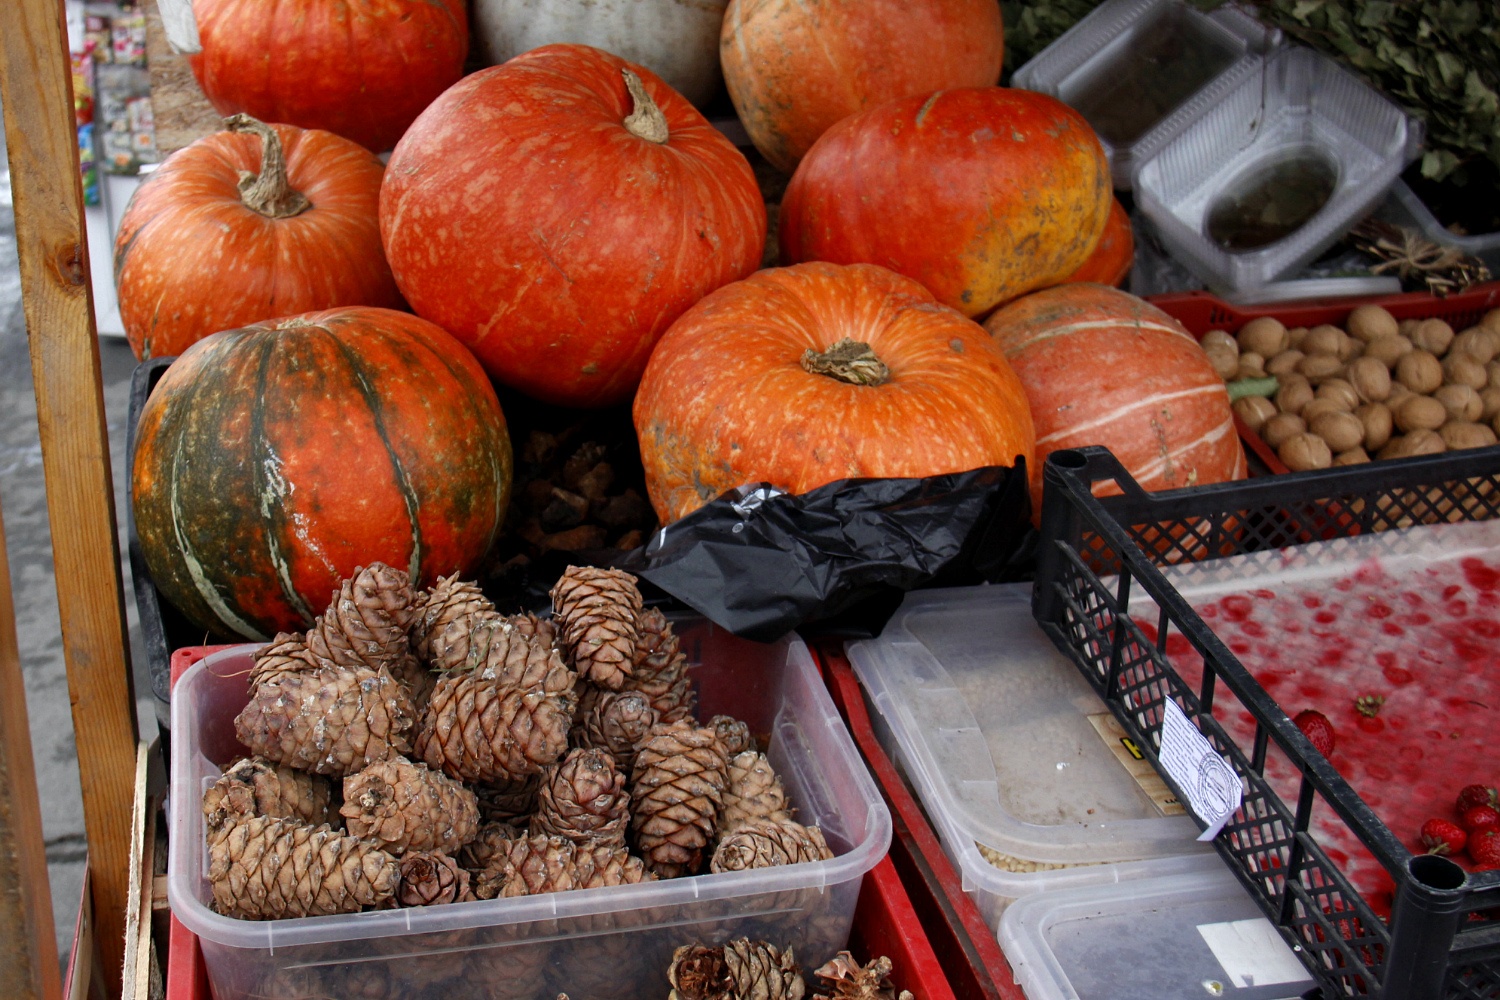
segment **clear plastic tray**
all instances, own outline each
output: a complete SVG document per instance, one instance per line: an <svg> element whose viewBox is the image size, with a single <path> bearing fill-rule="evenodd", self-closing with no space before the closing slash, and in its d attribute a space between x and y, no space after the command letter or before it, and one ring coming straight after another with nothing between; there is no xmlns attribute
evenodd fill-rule
<svg viewBox="0 0 1500 1000"><path fill-rule="evenodd" d="M1013 87L1046 93L1079 110L1096 131L1110 161L1114 187L1129 191L1135 165L1165 144L1259 67L1262 55L1280 38L1280 33L1229 3L1204 14L1181 0L1109 0L1093 10L1048 47L1017 70L1010 81Z"/></svg>
<svg viewBox="0 0 1500 1000"><path fill-rule="evenodd" d="M1093 720L1110 715L1071 663L1056 650L1031 617L1029 584L929 590L909 594L879 638L851 643L846 653L873 705L877 736L908 776L964 883L992 927L1011 900L1033 892L1197 870L1218 864L1187 815L1165 815L1120 762ZM978 844L1021 862L1008 871L986 861Z"/></svg>
<svg viewBox="0 0 1500 1000"><path fill-rule="evenodd" d="M1500 232L1496 232L1459 236L1446 229L1405 182L1399 179L1392 185L1379 214L1388 221L1416 229L1428 239L1441 245L1457 248L1467 255L1482 259L1493 271L1500 270Z"/></svg>
<svg viewBox="0 0 1500 1000"><path fill-rule="evenodd" d="M887 852L891 819L802 642L793 639L770 645L741 640L703 620L674 622L698 689L700 713L731 713L770 737L768 754L803 822L820 824L836 857L823 862L526 897L279 921L246 921L221 916L210 910L200 795L232 757L244 752L234 737L232 719L248 699L245 678L254 646L238 646L210 656L184 674L174 691L168 895L175 916L201 940L215 1000L287 1000L309 996L362 996L367 983L405 1000L471 1000L551 996L662 997L669 990L665 974L674 947L696 941L720 942L740 934L793 946L800 963L810 968L832 956L847 941L862 878Z"/></svg>
<svg viewBox="0 0 1500 1000"><path fill-rule="evenodd" d="M1300 962L1235 878L1223 868L1194 879L1156 879L1124 885L1042 894L1023 899L1007 910L999 927L999 942L1029 1000L1196 1000L1215 996L1229 1000L1294 1000L1315 986Z"/></svg>

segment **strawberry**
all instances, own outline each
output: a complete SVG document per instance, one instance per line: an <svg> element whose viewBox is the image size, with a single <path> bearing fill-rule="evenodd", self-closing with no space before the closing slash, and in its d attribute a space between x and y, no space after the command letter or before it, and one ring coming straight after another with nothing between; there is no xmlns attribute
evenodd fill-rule
<svg viewBox="0 0 1500 1000"><path fill-rule="evenodd" d="M1426 821L1421 827L1420 836L1421 841L1428 854L1441 855L1450 855L1464 850L1469 835L1459 826L1445 819L1434 818ZM1500 859L1500 845L1497 845L1497 859Z"/></svg>
<svg viewBox="0 0 1500 1000"><path fill-rule="evenodd" d="M1460 825L1471 834L1482 828L1493 827L1500 827L1500 811L1488 805L1478 805L1463 811L1460 821Z"/></svg>
<svg viewBox="0 0 1500 1000"><path fill-rule="evenodd" d="M1482 828L1469 840L1468 849L1470 856L1479 870L1488 870L1500 868L1500 829Z"/></svg>
<svg viewBox="0 0 1500 1000"><path fill-rule="evenodd" d="M1335 745L1335 732L1330 720L1320 712L1310 709L1300 711L1293 721L1318 751L1326 758L1331 758Z"/></svg>
<svg viewBox="0 0 1500 1000"><path fill-rule="evenodd" d="M1460 815L1464 814L1471 808L1478 806L1485 806L1500 809L1500 797L1494 787L1477 784L1471 784L1463 788L1458 795L1457 808Z"/></svg>

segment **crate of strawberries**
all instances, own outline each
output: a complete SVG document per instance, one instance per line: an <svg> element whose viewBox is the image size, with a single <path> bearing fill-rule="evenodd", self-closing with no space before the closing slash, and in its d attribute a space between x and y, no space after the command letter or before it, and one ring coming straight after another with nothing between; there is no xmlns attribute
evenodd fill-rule
<svg viewBox="0 0 1500 1000"><path fill-rule="evenodd" d="M1159 494L1144 493L1106 449L1055 453L1049 460L1033 612L1055 644L1074 660L1131 736L1186 802L1194 776L1177 769L1163 747L1174 704L1208 742L1204 753L1227 761L1244 788L1213 843L1330 996L1431 999L1500 996L1500 963L1493 957L1500 875L1494 787L1500 776L1500 755L1494 751L1492 710L1500 693L1500 460L1491 448L1400 458ZM1090 486L1113 479L1124 494L1096 499Z"/></svg>

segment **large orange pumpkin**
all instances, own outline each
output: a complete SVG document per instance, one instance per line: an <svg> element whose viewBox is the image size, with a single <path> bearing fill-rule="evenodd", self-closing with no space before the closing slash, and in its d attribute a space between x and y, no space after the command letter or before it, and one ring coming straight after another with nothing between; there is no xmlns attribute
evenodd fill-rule
<svg viewBox="0 0 1500 1000"><path fill-rule="evenodd" d="M732 102L755 146L769 162L789 173L823 131L847 116L895 99L951 88L985 86L997 83L1002 66L1004 39L1000 5L993 0L788 0L732 0L724 14L719 55Z"/></svg>
<svg viewBox="0 0 1500 1000"><path fill-rule="evenodd" d="M766 232L766 211L749 162L695 108L648 70L586 45L549 45L472 75L449 90L416 121L391 156L381 195L381 234L397 282L413 308L470 347L493 377L541 400L571 406L602 406L625 401L634 390L652 347L671 322L707 292L752 272L759 266Z"/></svg>
<svg viewBox="0 0 1500 1000"><path fill-rule="evenodd" d="M729 488L764 480L795 494L850 477L918 477L1033 460L1033 425L1020 383L1003 356L978 324L939 304L916 282L875 266L813 263L761 272L709 295L673 324L654 351L634 403L634 417L651 500L663 524L684 516Z"/></svg>
<svg viewBox="0 0 1500 1000"><path fill-rule="evenodd" d="M1092 445L1106 445L1144 489L1157 490L1209 484L1245 478L1246 460L1237 438L1227 390L1195 339L1173 318L1143 300L1122 291L1095 284L1067 284L1031 294L996 312L984 323L1025 387L1036 429L1038 463L1055 450ZM1034 511L1040 511L1040 475L1032 476ZM1119 492L1114 486L1100 486L1095 492Z"/></svg>
<svg viewBox="0 0 1500 1000"><path fill-rule="evenodd" d="M204 94L222 115L243 112L263 120L332 131L377 152L390 149L413 120L437 96L460 79L468 49L468 27L464 0L193 0L202 52L188 58Z"/></svg>
<svg viewBox="0 0 1500 1000"><path fill-rule="evenodd" d="M1094 132L1079 114L1047 95L996 87L953 90L891 102L850 117L826 131L799 165L785 192L778 219L782 263L816 260L877 263L922 282L942 302L973 318L1030 290L1059 282L1085 262L1104 230L1112 198L1107 159Z"/></svg>
<svg viewBox="0 0 1500 1000"><path fill-rule="evenodd" d="M1134 261L1134 239L1129 217L1117 197L1112 202L1104 231L1097 245L1083 265L1065 279L1064 283L1089 282L1119 287L1130 274Z"/></svg>
<svg viewBox="0 0 1500 1000"><path fill-rule="evenodd" d="M241 116L231 121L230 130L209 135L174 153L141 183L121 219L114 250L116 293L127 338L137 359L177 355L208 334L295 313L353 305L399 308L403 303L380 246L378 201L383 165L369 150L331 133L282 125L269 126Z"/></svg>

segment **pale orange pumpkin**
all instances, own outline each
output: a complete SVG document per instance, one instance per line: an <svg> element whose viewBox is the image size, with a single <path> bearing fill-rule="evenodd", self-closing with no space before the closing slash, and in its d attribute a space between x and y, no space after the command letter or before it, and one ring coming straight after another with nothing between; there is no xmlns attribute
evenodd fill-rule
<svg viewBox="0 0 1500 1000"><path fill-rule="evenodd" d="M1134 261L1134 239L1129 217L1118 199L1114 197L1101 238L1086 261L1075 272L1064 279L1064 283L1090 282L1119 287L1130 274Z"/></svg>
<svg viewBox="0 0 1500 1000"><path fill-rule="evenodd" d="M1035 450L1032 423L1021 382L980 325L941 305L920 284L875 265L842 266L819 262L762 271L710 294L671 325L653 352L634 402L634 417L651 501L663 523L674 521L735 486L763 480L795 494L850 477L922 477L994 465L1012 466L1020 455L1030 464Z"/></svg>

